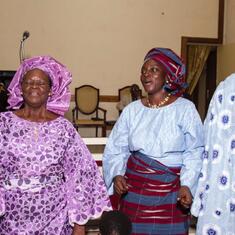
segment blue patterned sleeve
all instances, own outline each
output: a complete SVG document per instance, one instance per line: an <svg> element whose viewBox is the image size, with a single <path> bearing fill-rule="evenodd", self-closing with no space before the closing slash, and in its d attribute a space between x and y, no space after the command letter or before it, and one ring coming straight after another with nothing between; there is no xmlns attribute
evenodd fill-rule
<svg viewBox="0 0 235 235"><path fill-rule="evenodd" d="M193 196L194 196L198 182L200 172L202 165L202 156L204 149L204 135L203 126L201 120L197 111L194 105L191 102L189 106L186 110L183 120L182 129L184 133L185 145L185 150L183 154L183 163L181 171L180 179L181 181L181 185L188 186Z"/></svg>
<svg viewBox="0 0 235 235"><path fill-rule="evenodd" d="M122 113L115 125L110 135L107 143L105 149L103 157L103 172L106 185L108 189L109 195L113 194L113 178L117 175L124 175L126 170L126 165L129 155L130 157L129 143L128 145L129 129L129 113L128 108L125 108Z"/></svg>

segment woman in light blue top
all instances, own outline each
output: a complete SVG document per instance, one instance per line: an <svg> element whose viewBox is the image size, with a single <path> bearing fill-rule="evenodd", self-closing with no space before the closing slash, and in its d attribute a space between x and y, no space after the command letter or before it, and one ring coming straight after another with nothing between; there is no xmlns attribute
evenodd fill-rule
<svg viewBox="0 0 235 235"><path fill-rule="evenodd" d="M203 150L203 132L200 118L192 102L181 97L185 86L184 77L185 73L185 69L181 59L170 49L162 48L154 48L147 53L141 72L141 81L148 97L134 102L128 105L123 111L119 119L113 129L106 146L103 158L103 165L105 181L110 194L116 193L121 196L120 209L129 216L133 224L133 234L188 234L188 228L189 216L187 208L190 207L197 183L201 166L201 157Z"/></svg>
<svg viewBox="0 0 235 235"><path fill-rule="evenodd" d="M191 210L192 214L198 217L197 230L197 235L205 235L209 234L216 235L235 235L235 74L231 74L225 81L221 82L215 92L211 101L205 123L205 152L203 156L203 166L200 175L199 184L195 196L194 202Z"/></svg>

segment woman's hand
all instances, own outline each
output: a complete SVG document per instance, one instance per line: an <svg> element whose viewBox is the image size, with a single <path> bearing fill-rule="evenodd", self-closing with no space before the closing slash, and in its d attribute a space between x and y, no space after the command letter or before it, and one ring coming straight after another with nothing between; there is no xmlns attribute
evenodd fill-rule
<svg viewBox="0 0 235 235"><path fill-rule="evenodd" d="M72 235L85 235L85 227L86 226L82 225L75 224L73 228L73 230Z"/></svg>
<svg viewBox="0 0 235 235"><path fill-rule="evenodd" d="M181 186L178 193L178 197L177 199L180 203L180 204L186 208L189 208L191 206L192 202L192 195L189 188L186 186Z"/></svg>
<svg viewBox="0 0 235 235"><path fill-rule="evenodd" d="M121 195L127 192L128 191L128 187L125 179L124 176L118 175L116 176L115 176L113 180L114 184L114 191L119 195Z"/></svg>

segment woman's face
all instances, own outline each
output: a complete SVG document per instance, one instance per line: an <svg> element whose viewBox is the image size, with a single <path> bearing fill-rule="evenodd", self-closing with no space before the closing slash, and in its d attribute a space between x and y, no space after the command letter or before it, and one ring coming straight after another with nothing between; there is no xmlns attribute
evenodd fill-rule
<svg viewBox="0 0 235 235"><path fill-rule="evenodd" d="M143 64L141 71L141 81L144 88L146 92L150 95L156 94L157 93L162 90L163 86L165 83L166 72L163 66L159 63L151 59L150 59Z"/></svg>
<svg viewBox="0 0 235 235"><path fill-rule="evenodd" d="M32 70L27 72L24 77L21 85L22 87L22 91L24 99L25 104L35 108L38 107L38 108L42 106L46 105L47 101L50 91L50 81L46 73L39 69L34 69Z"/></svg>

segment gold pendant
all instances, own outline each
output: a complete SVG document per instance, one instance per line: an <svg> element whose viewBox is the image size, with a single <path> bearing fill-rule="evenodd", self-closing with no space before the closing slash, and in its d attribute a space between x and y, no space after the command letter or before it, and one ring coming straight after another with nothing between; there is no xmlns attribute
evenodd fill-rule
<svg viewBox="0 0 235 235"><path fill-rule="evenodd" d="M34 137L35 141L38 141L39 131L38 132L38 127L34 126L34 131L33 129Z"/></svg>

